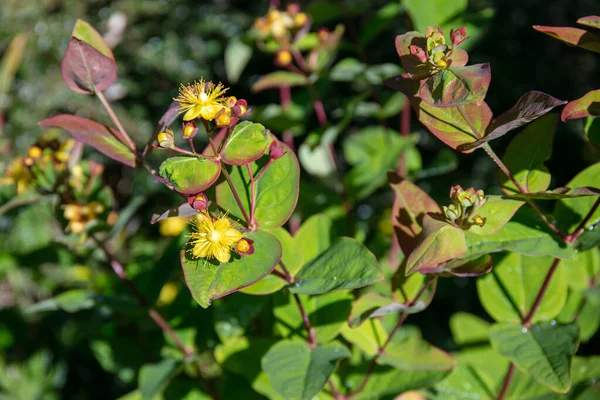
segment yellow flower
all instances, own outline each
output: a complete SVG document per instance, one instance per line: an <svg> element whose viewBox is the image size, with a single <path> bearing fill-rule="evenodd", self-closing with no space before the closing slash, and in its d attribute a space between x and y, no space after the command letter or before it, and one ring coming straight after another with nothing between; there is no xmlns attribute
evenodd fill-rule
<svg viewBox="0 0 600 400"><path fill-rule="evenodd" d="M215 85L210 82L206 82L201 79L200 81L188 86L181 85L179 95L175 100L180 104L180 113L185 113L183 118L186 122L200 117L208 121L213 120L217 114L224 106L223 104L224 100L222 96L228 89L221 84Z"/></svg>
<svg viewBox="0 0 600 400"><path fill-rule="evenodd" d="M214 221L206 214L201 213L191 222L195 230L190 235L192 247L191 252L195 258L215 258L222 263L229 261L231 253L231 247L239 241L243 236L241 232L235 229L235 225L225 216L221 216Z"/></svg>
<svg viewBox="0 0 600 400"><path fill-rule="evenodd" d="M33 180L33 176L29 170L25 165L25 157L16 157L10 164L7 169L6 173L4 177L0 179L0 185L8 185L17 184L17 193L20 194L24 193L31 185Z"/></svg>
<svg viewBox="0 0 600 400"><path fill-rule="evenodd" d="M168 237L172 237L177 236L186 228L187 222L186 218L182 217L173 217L167 218L159 221L159 233L163 236Z"/></svg>
<svg viewBox="0 0 600 400"><path fill-rule="evenodd" d="M174 301L177 296L179 292L179 288L177 284L173 282L166 282L162 288L159 295L158 302L161 305L169 305Z"/></svg>

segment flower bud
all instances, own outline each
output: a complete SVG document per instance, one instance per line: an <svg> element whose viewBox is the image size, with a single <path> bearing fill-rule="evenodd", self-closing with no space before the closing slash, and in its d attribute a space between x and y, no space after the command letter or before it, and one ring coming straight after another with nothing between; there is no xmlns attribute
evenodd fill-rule
<svg viewBox="0 0 600 400"><path fill-rule="evenodd" d="M285 154L285 148L282 143L276 140L274 140L271 144L269 148L269 153L271 160L275 160L281 157Z"/></svg>
<svg viewBox="0 0 600 400"><path fill-rule="evenodd" d="M477 226L482 227L484 226L486 222L486 218L484 218L479 215L475 215L472 220L472 224Z"/></svg>
<svg viewBox="0 0 600 400"><path fill-rule="evenodd" d="M308 17L306 13L301 12L294 16L294 24L296 27L300 27L304 26L307 22L308 21Z"/></svg>
<svg viewBox="0 0 600 400"><path fill-rule="evenodd" d="M451 43L452 41L453 46L457 46L459 45L468 38L466 35L466 29L467 28L463 27L456 30L452 29L450 33Z"/></svg>
<svg viewBox="0 0 600 400"><path fill-rule="evenodd" d="M241 238L237 243L235 247L235 251L242 257L253 254L254 252L253 240L246 238Z"/></svg>
<svg viewBox="0 0 600 400"><path fill-rule="evenodd" d="M325 42L329 36L329 30L325 27L323 27L318 30L318 36L321 42Z"/></svg>
<svg viewBox="0 0 600 400"><path fill-rule="evenodd" d="M157 141L160 147L165 148L173 148L174 144L174 138L172 130L166 127L165 131L160 132L157 137Z"/></svg>
<svg viewBox="0 0 600 400"><path fill-rule="evenodd" d="M231 123L231 119L230 114L231 116L231 110L229 109L225 109L215 118L215 122L218 127L228 127Z"/></svg>
<svg viewBox="0 0 600 400"><path fill-rule="evenodd" d="M245 115L247 111L247 104L246 100L240 99L241 100L237 100L236 104L232 109L232 110L236 117L240 117Z"/></svg>
<svg viewBox="0 0 600 400"><path fill-rule="evenodd" d="M415 45L410 45L410 50L411 54L418 58L421 62L425 63L427 60L427 56L424 50L421 48Z"/></svg>
<svg viewBox="0 0 600 400"><path fill-rule="evenodd" d="M42 151L40 147L36 146L32 146L29 150L28 152L28 156L31 158L37 158L41 156L42 155Z"/></svg>
<svg viewBox="0 0 600 400"><path fill-rule="evenodd" d="M286 8L288 14L292 16L294 16L300 13L301 7L299 3L289 3Z"/></svg>
<svg viewBox="0 0 600 400"><path fill-rule="evenodd" d="M68 226L68 227L71 231L72 232L77 234L78 233L82 233L85 228L86 223L79 221L71 221Z"/></svg>
<svg viewBox="0 0 600 400"><path fill-rule="evenodd" d="M281 50L277 52L275 60L275 64L280 67L285 67L289 65L292 61L292 57L291 53L287 50Z"/></svg>
<svg viewBox="0 0 600 400"><path fill-rule="evenodd" d="M236 104L238 101L236 97L232 96L231 96L227 98L226 102L226 106L230 108L233 108Z"/></svg>
<svg viewBox="0 0 600 400"><path fill-rule="evenodd" d="M183 139L193 139L197 133L198 132L198 128L195 122L196 121L190 121L185 123L182 123Z"/></svg>
<svg viewBox="0 0 600 400"><path fill-rule="evenodd" d="M487 196L486 198L482 189L476 191L473 197L474 197L474 206L475 208L479 208L483 206L487 201Z"/></svg>
<svg viewBox="0 0 600 400"><path fill-rule="evenodd" d="M203 211L207 209L208 205L208 200L207 196L203 193L198 193L200 194L189 196L188 197L188 204L193 208L198 211Z"/></svg>
<svg viewBox="0 0 600 400"><path fill-rule="evenodd" d="M443 206L443 210L444 214L449 221L453 222L460 218L461 214L460 210L453 204L452 203L449 207Z"/></svg>
<svg viewBox="0 0 600 400"><path fill-rule="evenodd" d="M75 220L80 218L80 206L76 204L68 204L64 206L64 210L63 214L65 219L70 220Z"/></svg>

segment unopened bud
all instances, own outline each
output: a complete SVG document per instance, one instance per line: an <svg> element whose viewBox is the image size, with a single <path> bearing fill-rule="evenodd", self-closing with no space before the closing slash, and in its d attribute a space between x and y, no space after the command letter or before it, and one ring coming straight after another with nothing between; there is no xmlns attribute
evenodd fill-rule
<svg viewBox="0 0 600 400"><path fill-rule="evenodd" d="M157 141L160 147L165 148L173 148L174 144L174 138L172 130L171 131L168 127L166 130L159 133L157 137Z"/></svg>
<svg viewBox="0 0 600 400"><path fill-rule="evenodd" d="M241 240L237 242L235 249L236 252L242 257L253 254L254 252L253 240L246 238L242 238Z"/></svg>
<svg viewBox="0 0 600 400"><path fill-rule="evenodd" d="M41 148L37 146L33 146L29 149L28 154L28 156L31 158L37 158L41 156L42 152Z"/></svg>
<svg viewBox="0 0 600 400"><path fill-rule="evenodd" d="M427 56L425 51L421 48L415 45L410 45L410 50L411 54L417 57L423 63L427 61Z"/></svg>
<svg viewBox="0 0 600 400"><path fill-rule="evenodd" d="M227 110L218 115L215 119L216 125L219 127L227 127L231 124L231 119L230 114L231 112L228 108Z"/></svg>
<svg viewBox="0 0 600 400"><path fill-rule="evenodd" d="M237 100L236 104L232 109L232 110L236 117L240 117L247 113L247 104L246 100L240 99L241 100Z"/></svg>
<svg viewBox="0 0 600 400"><path fill-rule="evenodd" d="M186 139L190 139L194 138L198 131L198 128L195 122L196 121L189 121L184 124L182 123L183 138Z"/></svg>
<svg viewBox="0 0 600 400"><path fill-rule="evenodd" d="M282 143L276 140L274 140L271 144L269 148L269 154L271 159L275 160L281 157L285 154L285 148Z"/></svg>
<svg viewBox="0 0 600 400"><path fill-rule="evenodd" d="M287 12L292 16L294 16L298 14L300 12L301 8L300 4L298 3L289 3L286 8Z"/></svg>
<svg viewBox="0 0 600 400"><path fill-rule="evenodd" d="M308 17L306 13L301 12L294 16L294 24L296 27L300 27L304 26L307 22L308 21Z"/></svg>
<svg viewBox="0 0 600 400"><path fill-rule="evenodd" d="M477 226L482 227L484 226L486 222L486 218L481 217L480 215L477 215L473 217L472 224Z"/></svg>
<svg viewBox="0 0 600 400"><path fill-rule="evenodd" d="M77 234L78 233L82 233L85 228L85 223L80 221L71 221L68 226L68 227L71 231L72 232Z"/></svg>
<svg viewBox="0 0 600 400"><path fill-rule="evenodd" d="M288 66L291 62L292 61L292 57L291 53L287 50L279 50L281 51L277 52L275 60L275 64L280 67L284 67Z"/></svg>
<svg viewBox="0 0 600 400"><path fill-rule="evenodd" d="M451 43L452 41L453 46L457 46L459 45L468 38L466 35L466 29L467 28L463 27L456 30L452 29L450 33Z"/></svg>
<svg viewBox="0 0 600 400"><path fill-rule="evenodd" d="M460 218L461 214L459 210L453 204L447 207L443 205L443 210L444 214L449 221L453 222Z"/></svg>
<svg viewBox="0 0 600 400"><path fill-rule="evenodd" d="M236 97L232 96L231 96L227 98L226 103L227 107L232 108L235 106L238 101Z"/></svg>
<svg viewBox="0 0 600 400"><path fill-rule="evenodd" d="M208 200L207 196L203 193L198 193L200 194L189 196L188 197L188 204L193 208L198 211L205 211L208 206Z"/></svg>
<svg viewBox="0 0 600 400"><path fill-rule="evenodd" d="M79 219L80 215L80 206L75 204L69 204L64 206L64 210L63 214L65 219L70 220L74 220Z"/></svg>
<svg viewBox="0 0 600 400"><path fill-rule="evenodd" d="M329 36L329 32L327 28L325 27L323 27L318 30L318 36L321 42L322 42L326 41Z"/></svg>

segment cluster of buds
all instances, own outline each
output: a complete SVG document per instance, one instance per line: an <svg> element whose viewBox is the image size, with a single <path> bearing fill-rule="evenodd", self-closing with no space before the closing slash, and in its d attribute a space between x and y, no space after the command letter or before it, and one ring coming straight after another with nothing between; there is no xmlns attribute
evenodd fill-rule
<svg viewBox="0 0 600 400"><path fill-rule="evenodd" d="M98 201L94 201L86 205L74 204L68 204L63 206L64 210L64 218L68 220L67 231L74 233L80 233L84 231L87 224L91 221L97 219L100 214L104 213L105 209L102 203Z"/></svg>
<svg viewBox="0 0 600 400"><path fill-rule="evenodd" d="M5 171L4 175L0 180L0 185L16 185L18 194L23 193L36 184L43 186L52 186L52 182L56 173L66 170L68 162L71 156L71 152L75 144L74 139L69 139L62 142L55 139L41 138L39 142L29 148L26 156L19 156L12 160Z"/></svg>
<svg viewBox="0 0 600 400"><path fill-rule="evenodd" d="M454 49L467 39L466 34L466 28L461 28L456 30L452 29L450 34L452 47L447 46L441 27L428 27L425 35L425 49L413 44L409 46L410 53L422 63L426 65L432 75L440 70L449 68L452 62L451 56Z"/></svg>
<svg viewBox="0 0 600 400"><path fill-rule="evenodd" d="M289 3L285 11L272 7L265 16L257 18L254 23L253 27L262 39L272 37L279 40L289 39L293 33L305 27L309 24L309 19L307 14L301 11L300 3Z"/></svg>
<svg viewBox="0 0 600 400"><path fill-rule="evenodd" d="M463 191L462 186L456 185L450 189L450 197L454 204L447 206L443 206L444 215L449 222L454 224L463 229L468 229L473 225L481 227L485 225L487 219L476 214L476 211L486 203L487 199L482 190L475 191L474 187Z"/></svg>
<svg viewBox="0 0 600 400"><path fill-rule="evenodd" d="M240 117L249 115L250 113L247 108L247 104L246 100L242 99L238 99L233 96L229 96L224 102L224 106L217 114L214 121L218 127L223 128L235 126L238 122Z"/></svg>

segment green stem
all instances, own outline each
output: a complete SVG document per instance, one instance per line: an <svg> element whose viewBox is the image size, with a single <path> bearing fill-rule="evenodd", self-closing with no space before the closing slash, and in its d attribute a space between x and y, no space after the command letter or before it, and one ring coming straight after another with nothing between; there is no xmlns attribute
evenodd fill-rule
<svg viewBox="0 0 600 400"><path fill-rule="evenodd" d="M250 224L249 228L253 230L255 227L255 217L256 195L256 180L254 179L250 164L246 164L247 169L250 179L251 190L250 217Z"/></svg>
<svg viewBox="0 0 600 400"><path fill-rule="evenodd" d="M136 148L135 144L129 136L122 125L109 103L104 96L102 92L94 88L94 92L101 102L108 113L111 119L118 129L118 139L123 143L127 145L131 150L135 152Z"/></svg>

